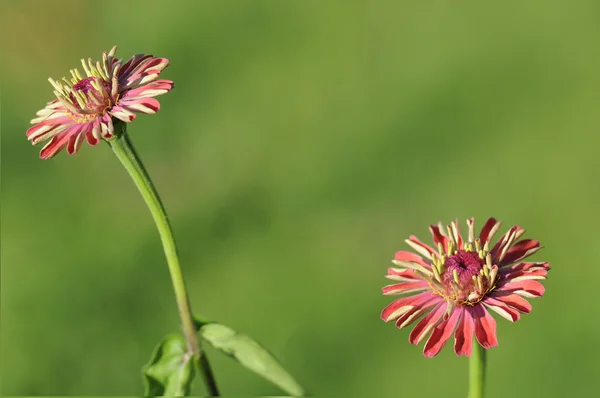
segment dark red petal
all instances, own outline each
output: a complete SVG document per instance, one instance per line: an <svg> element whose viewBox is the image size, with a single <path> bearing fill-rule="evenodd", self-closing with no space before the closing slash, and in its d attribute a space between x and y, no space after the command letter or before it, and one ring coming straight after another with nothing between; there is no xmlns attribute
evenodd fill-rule
<svg viewBox="0 0 600 398"><path fill-rule="evenodd" d="M422 340L435 326L444 314L447 308L447 303L444 301L439 304L417 324L411 332L409 336L409 342L413 344L419 344Z"/></svg>
<svg viewBox="0 0 600 398"><path fill-rule="evenodd" d="M87 130L86 135L87 141L89 145L93 146L97 145L99 141L93 134L93 127L94 125L99 123L99 121L95 119L94 124L91 128Z"/></svg>
<svg viewBox="0 0 600 398"><path fill-rule="evenodd" d="M455 344L454 348L457 355L464 355L468 357L471 355L472 349L472 345L474 329L474 321L471 312L464 308L466 307L461 307L461 311L463 311L462 316L456 330L455 337Z"/></svg>
<svg viewBox="0 0 600 398"><path fill-rule="evenodd" d="M87 132L92 130L92 122L79 125L77 129L74 129L69 140L67 147L67 152L71 155L76 154L79 150L84 140L84 136Z"/></svg>
<svg viewBox="0 0 600 398"><path fill-rule="evenodd" d="M472 312L473 317L475 321L475 334L481 346L487 349L498 345L496 333L496 323L494 319L484 307L483 305L479 304L469 308Z"/></svg>
<svg viewBox="0 0 600 398"><path fill-rule="evenodd" d="M446 250L448 246L448 241L450 241L450 239L442 234L438 226L436 225L430 225L430 227L429 228L432 234L434 243L437 244L441 244L444 250Z"/></svg>
<svg viewBox="0 0 600 398"><path fill-rule="evenodd" d="M435 327L424 348L424 356L431 358L438 354L441 349L443 348L447 341L453 333L462 311L459 309L455 309L452 313L450 317L442 321Z"/></svg>

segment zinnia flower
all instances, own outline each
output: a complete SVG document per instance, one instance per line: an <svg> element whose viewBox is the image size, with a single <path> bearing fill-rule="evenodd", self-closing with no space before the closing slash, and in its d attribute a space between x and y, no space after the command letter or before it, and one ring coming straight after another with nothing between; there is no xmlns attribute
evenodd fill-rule
<svg viewBox="0 0 600 398"><path fill-rule="evenodd" d="M26 136L34 145L40 142L50 140L40 152L40 158L47 159L53 157L66 146L69 154L76 154L85 138L90 145L95 146L101 138L109 139L114 136L113 118L126 122L134 120L138 112L150 114L156 113L160 108L159 102L152 97L166 93L174 86L171 80L156 80L162 70L168 66L169 62L166 58L158 58L151 55L136 55L126 62L114 57L117 48L114 46L109 53L104 52L102 62L94 62L90 59L82 61L85 77L76 69L71 69L71 79L64 78L60 81L49 79L54 88L57 99L48 103L45 108L36 113L38 117L31 121L34 126L27 130Z"/></svg>
<svg viewBox="0 0 600 398"><path fill-rule="evenodd" d="M389 268L386 277L400 282L383 288L384 295L401 295L418 292L395 300L382 311L381 318L386 322L395 320L398 328L406 327L426 313L410 334L409 342L417 345L429 335L424 348L424 356L431 357L437 355L455 330L455 340L454 349L457 355L470 356L474 333L480 345L487 349L498 345L496 333L496 322L487 309L492 310L513 323L520 318L520 313L529 313L532 307L524 298L541 297L545 289L539 281L546 278L549 267L548 262L524 262L523 259L538 251L541 247L538 241L527 239L517 241L526 231L515 225L490 249L492 239L502 223L491 217L484 225L478 238L474 238L474 219L467 219L468 237L466 241L462 238L457 222L452 222L445 234L441 224L429 226L436 248L428 246L413 235L405 242L420 255L405 251L398 251L393 262L398 268Z"/></svg>

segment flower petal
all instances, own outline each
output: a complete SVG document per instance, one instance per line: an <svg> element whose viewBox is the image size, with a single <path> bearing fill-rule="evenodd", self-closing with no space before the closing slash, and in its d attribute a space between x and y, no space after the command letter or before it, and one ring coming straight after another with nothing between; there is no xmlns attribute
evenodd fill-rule
<svg viewBox="0 0 600 398"><path fill-rule="evenodd" d="M498 345L496 333L496 323L494 319L485 308L483 305L479 304L469 308L475 321L475 335L481 346L487 349Z"/></svg>
<svg viewBox="0 0 600 398"><path fill-rule="evenodd" d="M511 247L506 253L506 254L500 263L500 265L509 265L531 255L537 251L541 249L540 243L536 240L526 239L518 242Z"/></svg>
<svg viewBox="0 0 600 398"><path fill-rule="evenodd" d="M486 306L504 318L511 322L515 322L520 319L520 315L519 311L511 307L505 303L492 297L488 296L481 302Z"/></svg>
<svg viewBox="0 0 600 398"><path fill-rule="evenodd" d="M40 152L40 158L45 159L49 159L56 155L59 152L66 146L71 135L70 132L78 128L78 126L74 126L68 130L60 134L55 136L44 146Z"/></svg>
<svg viewBox="0 0 600 398"><path fill-rule="evenodd" d="M432 258L432 254L437 252L434 249L420 241L416 236L412 235L405 241L405 242L421 255L429 259L430 261Z"/></svg>
<svg viewBox="0 0 600 398"><path fill-rule="evenodd" d="M424 290L429 288L429 283L425 281L419 281L415 282L407 282L385 286L382 290L384 295L395 295Z"/></svg>
<svg viewBox="0 0 600 398"><path fill-rule="evenodd" d="M394 259L398 261L402 261L413 262L418 263L424 266L429 267L429 263L425 262L420 256L414 253L406 251L398 251L395 255Z"/></svg>
<svg viewBox="0 0 600 398"><path fill-rule="evenodd" d="M432 296L432 292L424 292L413 296L405 297L396 300L383 309L381 315L381 319L388 323L391 320L396 319L407 312L416 307L418 307L428 300Z"/></svg>
<svg viewBox="0 0 600 398"><path fill-rule="evenodd" d="M459 309L462 310L462 316L456 330L455 337L455 343L454 347L456 354L460 356L464 355L468 357L471 355L474 329L474 320L471 311L466 310L463 306Z"/></svg>
<svg viewBox="0 0 600 398"><path fill-rule="evenodd" d="M154 114L160 109L160 105L159 101L154 98L141 98L134 100L123 100L119 101L118 105L124 109L133 112L140 112L148 114Z"/></svg>
<svg viewBox="0 0 600 398"><path fill-rule="evenodd" d="M70 137L67 146L67 153L70 155L77 153L80 148L86 133L91 130L91 124L84 124L86 125L81 125L77 132L73 133Z"/></svg>
<svg viewBox="0 0 600 398"><path fill-rule="evenodd" d="M411 332L409 336L409 342L413 344L419 344L431 331L442 317L447 309L447 304L445 300L439 304L428 314L419 322Z"/></svg>
<svg viewBox="0 0 600 398"><path fill-rule="evenodd" d="M122 99L132 100L149 97L153 97L164 94L168 92L173 88L174 84L171 80L157 80L150 83L146 84L142 86L128 91L122 95Z"/></svg>
<svg viewBox="0 0 600 398"><path fill-rule="evenodd" d="M443 298L436 295L432 295L430 299L423 302L419 307L415 307L399 317L396 321L396 326L399 328L403 328L411 324L425 313L432 307L442 302L443 302Z"/></svg>
<svg viewBox="0 0 600 398"><path fill-rule="evenodd" d="M548 262L521 262L510 266L502 267L499 271L499 275L509 275L513 273L523 273L540 271L541 270L546 271L550 270Z"/></svg>
<svg viewBox="0 0 600 398"><path fill-rule="evenodd" d="M438 354L453 333L462 311L455 309L449 317L438 324L434 329L425 346L423 351L425 356L431 358Z"/></svg>
<svg viewBox="0 0 600 398"><path fill-rule="evenodd" d="M432 234L433 240L436 244L436 245L441 244L443 249L445 250L448 246L447 247L449 239L450 240L443 232L438 225L430 225L429 229Z"/></svg>
<svg viewBox="0 0 600 398"><path fill-rule="evenodd" d="M412 269L402 269L390 267L388 269L388 273L385 277L389 279L400 281L409 281L422 280L421 278L417 277Z"/></svg>
<svg viewBox="0 0 600 398"><path fill-rule="evenodd" d="M494 218L489 218L486 222L481 231L479 236L482 246L487 242L490 241L497 232L501 225L501 221L498 221Z"/></svg>
<svg viewBox="0 0 600 398"><path fill-rule="evenodd" d="M65 115L57 112L45 120L33 126L27 130L26 135L28 138L34 145L38 143L49 139L59 134L72 126L77 125L74 121Z"/></svg>
<svg viewBox="0 0 600 398"><path fill-rule="evenodd" d="M496 299L523 313L528 313L531 311L532 307L530 303L519 295L513 293L509 293L501 291L495 291L489 296Z"/></svg>
<svg viewBox="0 0 600 398"><path fill-rule="evenodd" d="M513 292L524 297L540 297L544 294L545 290L544 286L540 282L533 280L521 280L507 283L501 286L498 283L498 291Z"/></svg>
<svg viewBox="0 0 600 398"><path fill-rule="evenodd" d="M112 116L127 123L133 121L136 117L137 115L133 112L122 107L117 105L112 108L109 112Z"/></svg>

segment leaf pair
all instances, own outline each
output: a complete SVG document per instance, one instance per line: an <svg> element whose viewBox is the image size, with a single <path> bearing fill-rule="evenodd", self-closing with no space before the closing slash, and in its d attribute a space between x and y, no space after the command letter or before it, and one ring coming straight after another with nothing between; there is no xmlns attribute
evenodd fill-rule
<svg viewBox="0 0 600 398"><path fill-rule="evenodd" d="M203 319L197 317L196 321L200 338L221 352L229 356L245 367L273 383L292 396L304 396L304 390L272 354L258 343L246 335L237 332L227 326ZM163 395L180 396L189 394L195 370L192 358L187 352L186 342L181 335L169 335L163 339L155 349L149 363L145 366L143 372L146 386L145 396Z"/></svg>

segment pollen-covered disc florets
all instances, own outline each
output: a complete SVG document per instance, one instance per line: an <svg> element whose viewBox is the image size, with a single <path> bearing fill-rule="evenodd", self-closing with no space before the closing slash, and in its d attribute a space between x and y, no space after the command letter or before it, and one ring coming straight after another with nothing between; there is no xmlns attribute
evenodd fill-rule
<svg viewBox="0 0 600 398"><path fill-rule="evenodd" d="M169 62L166 58L157 58L150 55L136 55L126 62L115 58L116 46L109 52L104 52L102 62L94 62L90 59L82 60L83 74L77 69L70 70L71 77L56 81L50 78L57 99L47 104L30 123L35 124L27 132L27 137L34 144L49 140L40 153L40 158L50 158L66 147L69 154L77 153L85 137L90 145L96 145L101 138L109 139L114 136L113 119L129 122L135 119L137 113L156 113L160 108L159 102L152 97L166 93L173 87L173 82L168 80L156 80L163 69L167 67Z"/></svg>
<svg viewBox="0 0 600 398"><path fill-rule="evenodd" d="M403 294L422 292L415 295L408 295L395 301L384 309L381 316L384 321L396 320L396 325L400 328L407 326L425 315L410 334L410 343L417 344L429 335L424 351L425 355L431 357L438 353L451 335L455 332L455 350L458 355L470 355L473 333L483 347L488 348L497 345L495 320L485 308L489 308L510 321L517 321L522 313L528 313L532 306L522 297L539 297L545 290L538 280L545 279L549 268L548 263L534 263L520 261L542 248L537 240L518 240L525 232L520 226L513 227L490 249L490 243L501 223L490 217L478 237L474 237L474 219L467 220L469 230L467 240L463 239L457 222L450 223L445 233L441 224L429 226L436 248L428 246L412 236L405 242L421 255L403 251L397 253L393 261L397 268L389 268L387 278L400 282L383 288L384 294Z"/></svg>

